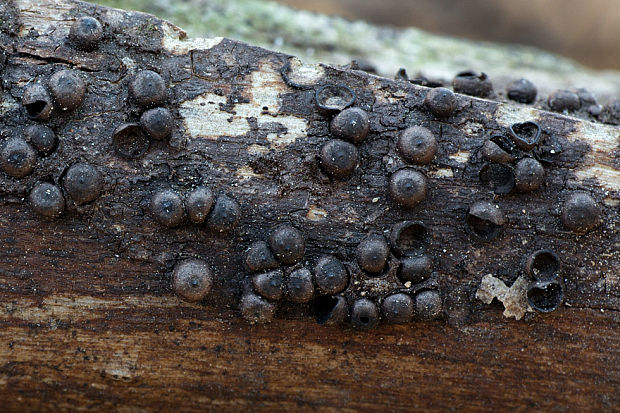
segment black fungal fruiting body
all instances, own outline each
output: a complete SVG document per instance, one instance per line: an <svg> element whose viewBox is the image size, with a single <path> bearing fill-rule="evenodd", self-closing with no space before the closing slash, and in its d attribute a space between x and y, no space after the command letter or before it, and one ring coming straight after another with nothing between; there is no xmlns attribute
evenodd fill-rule
<svg viewBox="0 0 620 413"><path fill-rule="evenodd" d="M390 243L393 250L399 257L416 256L421 255L424 251L426 239L429 237L429 229L422 221L403 221L393 225L393 226L390 232Z"/></svg>
<svg viewBox="0 0 620 413"><path fill-rule="evenodd" d="M297 303L304 303L308 302L313 298L314 292L314 288L312 280L312 274L307 268L302 268L291 272L287 280L286 287L286 296L289 301Z"/></svg>
<svg viewBox="0 0 620 413"><path fill-rule="evenodd" d="M33 170L37 161L37 156L35 151L24 139L16 137L8 139L4 144L0 152L0 166L5 173L15 178L22 178L30 174Z"/></svg>
<svg viewBox="0 0 620 413"><path fill-rule="evenodd" d="M149 141L140 125L136 123L125 123L116 128L113 134L113 145L116 152L119 156L130 159L142 156L149 149Z"/></svg>
<svg viewBox="0 0 620 413"><path fill-rule="evenodd" d="M529 104L533 103L535 101L537 94L537 88L533 83L526 79L518 79L509 84L507 88L507 95L509 99L520 103Z"/></svg>
<svg viewBox="0 0 620 413"><path fill-rule="evenodd" d="M65 200L61 190L55 185L48 183L39 183L31 190L29 197L29 202L34 212L43 217L48 218L57 218L65 211Z"/></svg>
<svg viewBox="0 0 620 413"><path fill-rule="evenodd" d="M561 267L561 262L558 256L553 251L546 249L533 252L526 261L524 268L526 275L533 279L548 279L560 273Z"/></svg>
<svg viewBox="0 0 620 413"><path fill-rule="evenodd" d="M415 315L421 319L428 320L437 318L441 315L443 307L441 297L438 291L434 290L423 290L415 296Z"/></svg>
<svg viewBox="0 0 620 413"><path fill-rule="evenodd" d="M349 280L348 271L342 262L334 256L326 256L320 258L316 264L314 274L315 283L321 293L333 295L341 292L347 287Z"/></svg>
<svg viewBox="0 0 620 413"><path fill-rule="evenodd" d="M289 225L284 225L275 229L269 236L269 243L271 250L278 259L281 262L286 265L292 265L298 262L303 258L305 251L305 241L303 236L300 231Z"/></svg>
<svg viewBox="0 0 620 413"><path fill-rule="evenodd" d="M585 193L578 192L570 196L564 203L562 209L561 222L565 228L577 233L584 233L596 227L600 222L601 211L596 202L591 196Z"/></svg>
<svg viewBox="0 0 620 413"><path fill-rule="evenodd" d="M47 89L42 85L37 83L29 85L25 89L22 98L22 105L24 106L29 117L40 120L45 121L50 118L53 108L52 99Z"/></svg>
<svg viewBox="0 0 620 413"><path fill-rule="evenodd" d="M446 118L451 116L454 112L456 110L457 102L455 94L449 89L442 87L438 87L428 91L425 97L424 102L427 109L434 115L439 118Z"/></svg>
<svg viewBox="0 0 620 413"><path fill-rule="evenodd" d="M499 236L503 230L506 220L503 213L498 206L489 202L480 201L475 203L470 206L466 219L466 225L469 232L474 239L478 241L485 242L491 241Z"/></svg>
<svg viewBox="0 0 620 413"><path fill-rule="evenodd" d="M344 179L349 177L354 171L358 163L358 151L355 145L338 139L332 139L323 144L320 151L320 161L322 168L327 174L339 179Z"/></svg>
<svg viewBox="0 0 620 413"><path fill-rule="evenodd" d="M163 140L171 135L174 123L172 115L168 109L159 107L151 109L143 113L140 120L141 125L150 137L157 140Z"/></svg>
<svg viewBox="0 0 620 413"><path fill-rule="evenodd" d="M317 106L322 110L326 112L333 112L342 111L353 104L356 98L354 91L346 85L326 85L317 89L315 93L315 98Z"/></svg>
<svg viewBox="0 0 620 413"><path fill-rule="evenodd" d="M430 277L432 270L432 259L426 254L409 257L404 257L401 261L398 273L399 278L403 283L408 281L414 284L421 283Z"/></svg>
<svg viewBox="0 0 620 413"><path fill-rule="evenodd" d="M30 125L25 129L24 134L25 139L36 148L39 153L44 156L48 155L56 148L57 142L57 138L53 130L48 127L41 125Z"/></svg>
<svg viewBox="0 0 620 413"><path fill-rule="evenodd" d="M404 207L410 208L414 207L426 198L427 188L427 182L426 178L422 173L410 168L402 168L391 175L389 183L389 193L392 199L398 204Z"/></svg>
<svg viewBox="0 0 620 413"><path fill-rule="evenodd" d="M90 202L96 199L100 195L103 185L103 178L101 174L96 168L91 165L83 163L79 163L71 166L68 170L64 178L64 188L69 197L78 204L82 204Z"/></svg>
<svg viewBox="0 0 620 413"><path fill-rule="evenodd" d="M532 158L527 157L520 160L515 167L514 172L514 180L517 190L521 192L528 192L533 191L541 187L544 182L545 173L544 168L540 163L540 162Z"/></svg>
<svg viewBox="0 0 620 413"><path fill-rule="evenodd" d="M512 191L515 185L515 173L512 167L506 165L495 163L485 163L479 172L479 179L483 184L492 186L495 194L506 194ZM530 182L529 178L524 175L523 177L526 182Z"/></svg>
<svg viewBox="0 0 620 413"><path fill-rule="evenodd" d="M217 195L214 205L206 221L208 228L217 233L222 233L229 232L235 229L240 219L240 208L238 202L226 195Z"/></svg>
<svg viewBox="0 0 620 413"><path fill-rule="evenodd" d="M526 295L529 304L534 310L545 313L553 311L559 307L563 300L564 290L563 283L559 277L555 277L550 279L536 280L530 283L527 290Z"/></svg>
<svg viewBox="0 0 620 413"><path fill-rule="evenodd" d="M433 133L427 128L420 126L414 126L403 130L400 134L397 142L397 146L400 154L403 159L408 162L422 165L429 164L433 159L437 151L437 142Z"/></svg>
<svg viewBox="0 0 620 413"><path fill-rule="evenodd" d="M344 297L340 296L319 296L312 303L312 309L318 324L329 326L334 325L338 325L344 322L348 315L348 310L347 303Z"/></svg>
<svg viewBox="0 0 620 413"><path fill-rule="evenodd" d="M363 240L357 245L356 253L357 263L361 269L369 273L376 274L384 270L389 254L389 248L383 236L372 236Z"/></svg>
<svg viewBox="0 0 620 413"><path fill-rule="evenodd" d="M190 221L196 224L200 224L204 222L211 210L213 206L215 198L211 190L207 187L201 186L189 193L185 202L188 215Z"/></svg>
<svg viewBox="0 0 620 413"><path fill-rule="evenodd" d="M346 140L356 144L358 144L365 140L370 130L370 124L368 114L363 110L359 108L350 108L344 110L332 119L330 126L331 133L338 138Z"/></svg>
<svg viewBox="0 0 620 413"><path fill-rule="evenodd" d="M201 301L209 294L213 283L213 273L209 266L205 261L197 259L187 259L177 264L174 269L172 275L172 288L178 296L185 300L194 302Z"/></svg>
<svg viewBox="0 0 620 413"><path fill-rule="evenodd" d="M516 146L525 151L532 150L539 142L541 134L541 127L536 122L528 121L529 122L517 123L510 126L509 133L511 138Z"/></svg>
<svg viewBox="0 0 620 413"><path fill-rule="evenodd" d="M70 29L69 36L70 41L74 44L76 48L87 51L90 51L97 47L103 37L103 28L100 22L95 18L88 16L83 16L76 20L72 25Z"/></svg>
<svg viewBox="0 0 620 413"><path fill-rule="evenodd" d="M355 301L352 306L351 313L351 323L354 328L367 329L373 328L378 324L379 318L379 313L376 305L372 301L362 298Z"/></svg>
<svg viewBox="0 0 620 413"><path fill-rule="evenodd" d="M496 135L485 141L482 148L482 154L484 158L492 162L503 164L512 162L516 159L513 154L514 146L508 139L501 135Z"/></svg>
<svg viewBox="0 0 620 413"><path fill-rule="evenodd" d="M284 276L281 269L277 269L266 273L257 274L252 277L252 281L255 291L261 296L270 300L281 300L283 293L283 280Z"/></svg>
<svg viewBox="0 0 620 413"><path fill-rule="evenodd" d="M166 84L162 77L156 72L149 70L143 70L136 75L130 86L130 90L133 97L137 104L141 106L154 106L163 104L167 98L167 89Z"/></svg>
<svg viewBox="0 0 620 413"><path fill-rule="evenodd" d="M414 306L413 301L409 295L401 293L397 293L389 296L384 299L382 305L382 312L387 322L397 324L402 324L410 322L412 320L414 313Z"/></svg>
<svg viewBox="0 0 620 413"><path fill-rule="evenodd" d="M489 96L493 90L492 84L485 73L476 73L469 71L458 73L452 83L455 92L483 98Z"/></svg>
<svg viewBox="0 0 620 413"><path fill-rule="evenodd" d="M57 72L49 79L48 86L56 104L61 111L72 111L81 106L84 100L86 92L86 86L80 75L71 70L62 70Z"/></svg>
<svg viewBox="0 0 620 413"><path fill-rule="evenodd" d="M277 268L279 264L268 245L265 241L257 241L252 244L246 253L245 262L246 269L251 272L258 272Z"/></svg>
<svg viewBox="0 0 620 413"><path fill-rule="evenodd" d="M154 219L160 224L170 228L179 226L185 220L185 210L183 201L177 193L171 190L160 190L154 194L150 202L150 211Z"/></svg>
<svg viewBox="0 0 620 413"><path fill-rule="evenodd" d="M576 93L566 90L558 90L550 95L548 98L548 104L551 109L558 112L569 111L574 111L579 109L581 105L579 97Z"/></svg>

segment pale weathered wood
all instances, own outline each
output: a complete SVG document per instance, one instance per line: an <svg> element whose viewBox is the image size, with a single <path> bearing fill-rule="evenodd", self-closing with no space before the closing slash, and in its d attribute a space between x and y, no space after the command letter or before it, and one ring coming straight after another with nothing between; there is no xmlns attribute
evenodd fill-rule
<svg viewBox="0 0 620 413"><path fill-rule="evenodd" d="M251 410L386 411L469 409L613 410L619 403L620 238L618 234L620 191L620 127L599 122L583 110L568 115L508 102L457 95L457 112L447 120L436 120L422 105L428 89L403 81L393 81L348 68L303 65L293 58L227 39L186 40L181 30L152 16L107 9L71 0L53 1L14 0L0 6L2 46L9 58L4 69L0 125L3 137L20 136L30 121L20 101L26 85L44 81L61 68L72 67L86 79L88 90L84 104L76 112L54 116L48 123L61 140L54 154L39 158L33 172L23 179L0 175L0 238L4 246L0 261L0 400L9 411L90 410L151 411L172 410ZM252 242L265 239L277 223L292 223L307 237L303 264L311 269L322 254L335 254L353 267L356 245L369 234L387 232L395 222L407 219L422 219L433 231L426 245L435 262L434 288L439 288L444 301L442 316L436 321L416 321L399 327L382 323L372 331L357 331L348 326L318 327L309 305L282 304L270 325L250 325L239 316L239 299L248 276L243 266L244 253ZM543 127L549 156L544 187L535 192L495 195L478 180L483 141L514 123L535 120ZM522 274L523 261L533 250L552 248L562 260L566 288L564 305L548 316L528 312L520 322L503 317L499 303L487 305L475 297L484 276L490 274L511 286ZM316 158L320 145L330 138L329 117L316 109L315 88L327 83L349 85L357 94L355 105L370 114L370 136L359 147L361 164L350 179L338 182L322 173ZM136 72L147 68L160 72L170 86L166 105L175 117L175 130L169 142L155 142L140 159L124 160L114 153L111 135L121 123L138 120L141 112L127 91ZM235 232L219 234L188 224L168 230L152 220L147 203L158 188L171 188L185 194L201 182L238 200L242 217ZM432 164L418 168L429 177L429 197L412 211L395 206L386 192L388 176L403 164L394 146L399 131L414 124L423 124L437 135L440 149ZM78 161L94 165L104 176L103 194L95 201L79 206L69 200L65 214L57 220L44 220L34 214L27 200L31 188L42 179L62 186L66 168ZM177 261L196 256L207 261L216 275L212 293L201 304L191 304L178 299L170 289L170 272ZM467 208L476 200L492 200L502 207L509 221L502 236L488 245L472 242L463 225ZM590 193L601 209L602 223L580 236L561 226L562 203L577 190ZM80 15L94 15L104 24L105 40L92 52L77 51L67 39L70 25ZM346 299L365 297L378 301L394 291L416 292L397 283L392 273L377 281L355 272ZM288 85L280 72L290 62Z"/></svg>

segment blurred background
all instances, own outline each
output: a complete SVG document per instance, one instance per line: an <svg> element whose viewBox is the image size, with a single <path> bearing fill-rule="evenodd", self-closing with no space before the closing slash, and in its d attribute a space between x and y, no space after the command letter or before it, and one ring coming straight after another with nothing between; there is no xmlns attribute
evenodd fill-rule
<svg viewBox="0 0 620 413"><path fill-rule="evenodd" d="M375 24L408 27L412 26L434 33L495 42L516 43L539 47L574 59L591 67L603 69L620 69L620 0L390 0L279 0L279 2L301 9L305 9L356 20L361 19Z"/></svg>
<svg viewBox="0 0 620 413"><path fill-rule="evenodd" d="M356 60L362 69L392 78L400 68L405 68L410 78L421 76L448 84L455 74L464 70L482 71L488 74L497 90L502 90L508 82L523 77L535 83L543 96L557 89L587 88L603 102L620 97L620 0L303 0L280 0L276 2L261 0L90 0L107 6L144 11L168 20L185 30L190 37L227 37L297 56L306 63L324 63L344 65Z"/></svg>

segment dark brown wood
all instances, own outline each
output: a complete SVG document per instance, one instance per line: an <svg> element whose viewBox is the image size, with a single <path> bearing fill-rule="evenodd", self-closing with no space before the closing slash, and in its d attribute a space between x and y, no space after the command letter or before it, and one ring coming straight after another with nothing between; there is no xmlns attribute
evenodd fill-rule
<svg viewBox="0 0 620 413"><path fill-rule="evenodd" d="M227 39L185 40L180 30L149 15L111 10L71 0L38 2L36 10L30 0L13 0L0 6L2 47L9 59L2 73L2 137L23 136L26 126L40 123L29 118L20 100L26 87L33 82L44 82L62 68L73 68L85 79L88 91L83 105L74 112L53 114L48 124L60 139L54 154L39 158L33 172L22 179L0 174L0 238L4 247L0 260L0 400L8 411L91 410L246 410L392 411L465 409L476 410L613 410L620 401L620 345L617 332L620 306L619 202L620 198L620 128L598 122L584 110L569 116L503 101L457 95L457 111L449 119L436 119L422 104L428 89L405 81L392 81L347 68L303 65L291 57ZM378 281L355 270L356 245L370 234L386 234L398 221L422 220L430 229L425 248L434 260L434 275L424 287L440 290L444 308L439 319L392 326L382 322L372 331L357 331L345 325L330 327L316 325L310 305L280 304L274 320L268 325L250 325L240 317L239 300L249 276L243 266L245 251L253 242L265 240L278 223L292 224L306 235L304 265L311 269L322 254L334 254L347 263L353 280L343 294L349 302L362 296L378 302L393 292L415 293L421 287L401 285L393 268ZM514 124L534 119L543 129L543 143L535 154L545 166L545 184L535 192L498 195L479 181L484 140ZM345 84L357 94L354 105L370 113L370 136L359 145L360 165L348 180L334 180L322 172L317 158L320 146L330 138L329 116L315 105L315 90L325 84ZM488 305L478 298L484 276L489 275L511 287L525 281L522 268L528 256L537 249L552 249L561 260L565 291L564 305L548 315L537 314L521 303L503 315L499 301ZM158 71L169 87L164 106L172 112L176 124L169 141L152 141L145 154L136 159L122 159L114 149L113 133L120 125L139 121L142 111L128 90L139 70ZM238 201L242 216L235 231L221 233L187 223L171 229L156 223L148 209L154 191L171 188L184 196L201 183ZM389 175L404 165L395 145L399 131L419 123L437 136L438 154L430 165L415 167L429 178L428 197L412 210L394 205L387 193ZM37 182L51 182L63 188L66 168L80 161L95 166L105 181L99 198L79 206L68 198L64 216L52 221L35 215L27 199ZM173 265L190 256L206 260L215 274L213 290L204 302L192 305L175 297L169 285ZM492 201L502 208L507 223L502 235L491 243L478 243L468 234L465 221L469 206L477 201ZM601 223L585 234L576 234L561 225L563 201L576 192L589 192L601 210ZM96 16L103 24L105 37L93 52L78 51L67 38L70 24L81 15ZM514 287L511 299L519 302L525 292Z"/></svg>

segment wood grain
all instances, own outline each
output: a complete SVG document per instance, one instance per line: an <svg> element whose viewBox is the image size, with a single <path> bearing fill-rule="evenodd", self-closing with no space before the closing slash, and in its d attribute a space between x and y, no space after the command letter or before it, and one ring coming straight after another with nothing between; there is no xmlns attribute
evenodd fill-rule
<svg viewBox="0 0 620 413"><path fill-rule="evenodd" d="M14 0L0 7L2 44L9 60L2 73L2 137L19 136L30 123L20 102L26 85L44 81L61 68L72 67L87 79L88 93L83 106L74 113L57 115L48 122L61 140L53 155L40 157L32 174L22 179L0 175L0 356L0 397L5 411L151 411L242 410L365 411L528 410L597 411L614 409L620 401L620 345L617 332L620 310L620 238L618 233L620 192L620 129L580 111L568 115L549 112L540 101L534 108L504 101L457 95L457 112L448 120L437 120L422 107L427 87L372 76L361 71L323 65L306 66L291 57L227 39L186 40L181 30L152 16L102 8L73 0L49 1ZM242 263L249 244L264 239L279 222L295 224L306 236L306 254L302 264L310 269L323 254L334 254L353 266L356 245L370 233L386 233L396 221L418 219L428 224L433 234L425 241L434 261L434 282L445 302L441 318L398 326L383 324L371 331L357 331L346 325L326 328L315 323L310 305L281 304L271 325L250 325L239 316L238 300L248 276ZM546 185L538 191L498 196L479 182L480 148L489 135L529 119L543 125ZM522 273L523 259L539 248L552 248L562 260L565 289L564 305L547 315L529 313L519 322L502 317L500 303L485 304L474 298L482 277L490 273L510 286ZM360 165L349 180L335 181L322 173L317 161L318 148L330 138L329 117L315 108L315 88L325 83L345 83L357 93L356 104L370 114L370 136L360 147ZM127 91L130 81L142 68L159 71L170 87L166 105L175 116L175 130L169 142L153 142L144 157L128 160L117 157L110 137L120 123L136 120L142 114ZM154 191L170 187L183 195L201 183L238 200L242 220L233 233L219 234L188 224L171 230L153 221L147 205ZM419 208L409 211L393 204L386 192L388 176L403 165L394 144L400 130L415 123L428 127L438 138L440 149L433 164L417 168L429 177L429 195ZM70 202L59 220L43 220L32 211L26 199L32 187L41 180L61 186L68 165L86 161L101 171L105 180L100 198L83 206ZM169 286L171 269L188 256L206 260L216 273L212 292L203 303L189 304L175 297ZM509 221L502 236L490 244L475 243L466 233L464 221L468 206L478 199L500 204ZM561 226L562 203L577 190L591 194L601 209L602 223L584 235L575 234ZM95 52L76 52L66 40L70 23L85 13L103 21L106 36ZM415 294L389 273L381 282L353 272L350 287L343 293L349 301L362 296L378 302L395 290ZM291 62L290 79L307 87L291 87L280 74L285 62Z"/></svg>

